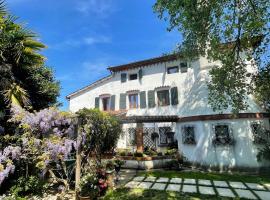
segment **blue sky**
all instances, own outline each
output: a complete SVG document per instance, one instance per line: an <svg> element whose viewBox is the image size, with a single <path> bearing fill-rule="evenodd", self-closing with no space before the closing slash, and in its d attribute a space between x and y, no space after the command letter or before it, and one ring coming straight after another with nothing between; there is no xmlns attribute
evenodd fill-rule
<svg viewBox="0 0 270 200"><path fill-rule="evenodd" d="M38 34L41 41L49 47L43 53L47 58L46 64L54 69L56 78L61 82L61 91L59 101L63 103L62 109L68 110L68 103L64 96L80 88L85 86L98 79L109 74L107 67L158 56L172 51L182 38L177 31L167 32L167 23L159 19L152 9L155 0L7 0L6 2L8 9L30 28Z"/></svg>

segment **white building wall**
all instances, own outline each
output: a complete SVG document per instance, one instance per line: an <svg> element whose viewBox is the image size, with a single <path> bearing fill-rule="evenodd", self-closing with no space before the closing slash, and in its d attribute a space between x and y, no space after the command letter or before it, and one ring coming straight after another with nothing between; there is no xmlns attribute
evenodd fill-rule
<svg viewBox="0 0 270 200"><path fill-rule="evenodd" d="M256 122L261 122L266 129L269 129L269 123L268 119L263 120L251 119L235 119L233 120L224 120L206 121L202 121L183 123L177 123L177 134L178 146L179 150L189 161L203 165L210 166L217 166L221 168L226 167L234 168L239 167L247 167L256 168L270 164L266 162L257 162L258 145L253 143L253 136L251 128L251 123ZM233 145L218 146L213 144L214 133L213 126L221 123L229 124L232 130L233 139L235 140L235 144ZM195 145L191 145L183 144L182 138L181 127L185 125L195 125L195 137L197 142Z"/></svg>
<svg viewBox="0 0 270 200"><path fill-rule="evenodd" d="M176 115L183 117L201 115L220 114L213 111L208 103L208 98L207 81L209 80L208 71L214 65L218 65L218 62L211 63L205 58L200 58L199 60L189 63L188 73L184 73L166 74L167 67L179 65L182 60L178 60L171 62L161 63L142 67L143 72L143 76L141 80L139 79L122 83L120 77L121 73L125 72L129 74L138 72L139 68L112 74L112 76L101 83L98 84L70 97L69 106L70 111L75 112L82 108L95 108L95 98L103 94L107 94L116 95L115 100L115 109L119 110L120 93L125 93L131 90L146 91L146 104L148 103L147 92L161 86L168 86L172 87L177 86L178 90L178 105L152 108L140 109L132 109L127 111L127 116L142 116L149 115L153 116L160 115ZM195 162L204 165L214 166L245 167L258 167L266 163L258 163L256 157L258 151L256 145L253 144L250 123L256 119L231 119L233 120L200 121L185 123L177 123L175 129L176 137L178 141L179 151L188 158L189 161ZM234 146L224 146L216 147L212 145L213 133L212 126L217 123L230 123L233 130L233 135L236 142ZM181 126L187 124L195 124L195 129L197 145L184 145L182 142ZM249 109L243 112L250 113L264 112L254 101L251 96L248 97L249 105ZM123 135L118 142L118 148L126 148L126 135ZM122 128L135 127L137 124L125 124ZM267 118L264 121L265 126L269 128L269 122ZM230 109L224 110L223 113L230 113ZM255 70L250 65L249 71ZM126 106L128 109L128 96L126 100L127 104ZM144 124L148 126L153 126L153 124Z"/></svg>
<svg viewBox="0 0 270 200"><path fill-rule="evenodd" d="M153 90L157 87L164 86L168 86L172 87L177 86L178 90L178 96L179 104L176 106L168 106L151 108L141 109L134 109L128 110L127 116L138 115L178 115L183 117L188 116L214 114L219 114L213 111L208 103L208 97L207 82L209 79L208 72L211 67L218 64L218 62L210 63L204 58L200 58L199 60L189 63L188 73L183 73L167 74L166 71L167 67L179 65L182 60L179 60L147 66L142 68L143 72L143 76L141 80L138 79L121 83L120 78L121 73L126 73L130 74L139 72L139 68L121 72L114 73L111 78L108 79L103 82L84 91L70 97L69 106L70 111L75 112L85 107L88 108L95 108L95 97L99 97L99 95L106 94L116 95L115 104L116 110L119 110L120 93L125 93L128 91L133 90L146 91ZM263 111L249 96L249 102L250 108L244 112L261 112ZM228 110L224 110L223 113L230 113L230 107ZM126 100L127 104L126 106L128 109L128 96ZM146 104L148 99L146 95ZM101 102L100 107L101 109Z"/></svg>

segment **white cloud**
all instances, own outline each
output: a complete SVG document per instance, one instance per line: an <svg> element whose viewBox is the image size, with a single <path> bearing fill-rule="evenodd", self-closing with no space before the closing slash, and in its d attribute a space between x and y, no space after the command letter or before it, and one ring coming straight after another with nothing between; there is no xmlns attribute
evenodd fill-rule
<svg viewBox="0 0 270 200"><path fill-rule="evenodd" d="M99 36L95 37L89 36L90 37L85 37L84 39L84 43L88 45L91 45L99 43L111 43L111 38L106 36Z"/></svg>
<svg viewBox="0 0 270 200"><path fill-rule="evenodd" d="M102 18L106 18L107 17L115 10L113 5L112 0L78 0L77 3L76 9L80 12L86 15L93 14L98 17Z"/></svg>
<svg viewBox="0 0 270 200"><path fill-rule="evenodd" d="M112 42L112 41L111 37L102 35L97 35L99 36L88 36L76 39L74 38L65 40L59 43L54 44L50 45L49 44L50 48L55 49L62 49L65 47L80 47L84 45L88 46L100 44L107 44Z"/></svg>
<svg viewBox="0 0 270 200"><path fill-rule="evenodd" d="M79 73L84 77L82 78L86 78L92 75L93 77L93 75L97 77L108 73L107 68L109 66L109 62L106 61L106 59L104 60L88 61L84 61L82 64L82 69L83 73Z"/></svg>

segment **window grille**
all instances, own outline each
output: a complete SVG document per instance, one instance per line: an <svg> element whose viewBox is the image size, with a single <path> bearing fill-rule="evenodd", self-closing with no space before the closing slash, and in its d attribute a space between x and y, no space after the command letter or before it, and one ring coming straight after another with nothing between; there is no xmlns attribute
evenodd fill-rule
<svg viewBox="0 0 270 200"><path fill-rule="evenodd" d="M253 142L256 144L262 144L266 142L267 131L266 131L261 123L252 123L251 126L251 128L253 136Z"/></svg>
<svg viewBox="0 0 270 200"><path fill-rule="evenodd" d="M171 127L159 127L159 131L160 145L167 145L168 143L168 137L167 133L170 132L171 132Z"/></svg>
<svg viewBox="0 0 270 200"><path fill-rule="evenodd" d="M182 129L182 140L183 144L196 144L195 135L195 127L193 126L184 126Z"/></svg>
<svg viewBox="0 0 270 200"><path fill-rule="evenodd" d="M234 143L232 132L229 126L230 125L224 124L219 124L214 126L214 137L213 144L216 145L233 145Z"/></svg>

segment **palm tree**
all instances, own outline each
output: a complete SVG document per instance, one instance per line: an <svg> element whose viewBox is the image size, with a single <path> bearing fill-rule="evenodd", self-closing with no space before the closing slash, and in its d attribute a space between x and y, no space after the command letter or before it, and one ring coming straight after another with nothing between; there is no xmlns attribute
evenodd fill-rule
<svg viewBox="0 0 270 200"><path fill-rule="evenodd" d="M38 52L46 46L40 42L36 40L36 34L35 34L24 27L23 25L16 23L16 17L12 16L7 13L5 8L4 1L0 1L0 71L2 76L0 86L0 94L3 95L5 104L9 105L14 104L22 106L28 106L30 103L30 99L29 94L25 88L32 88L27 81L34 70L38 68L44 67L43 65L46 58Z"/></svg>

